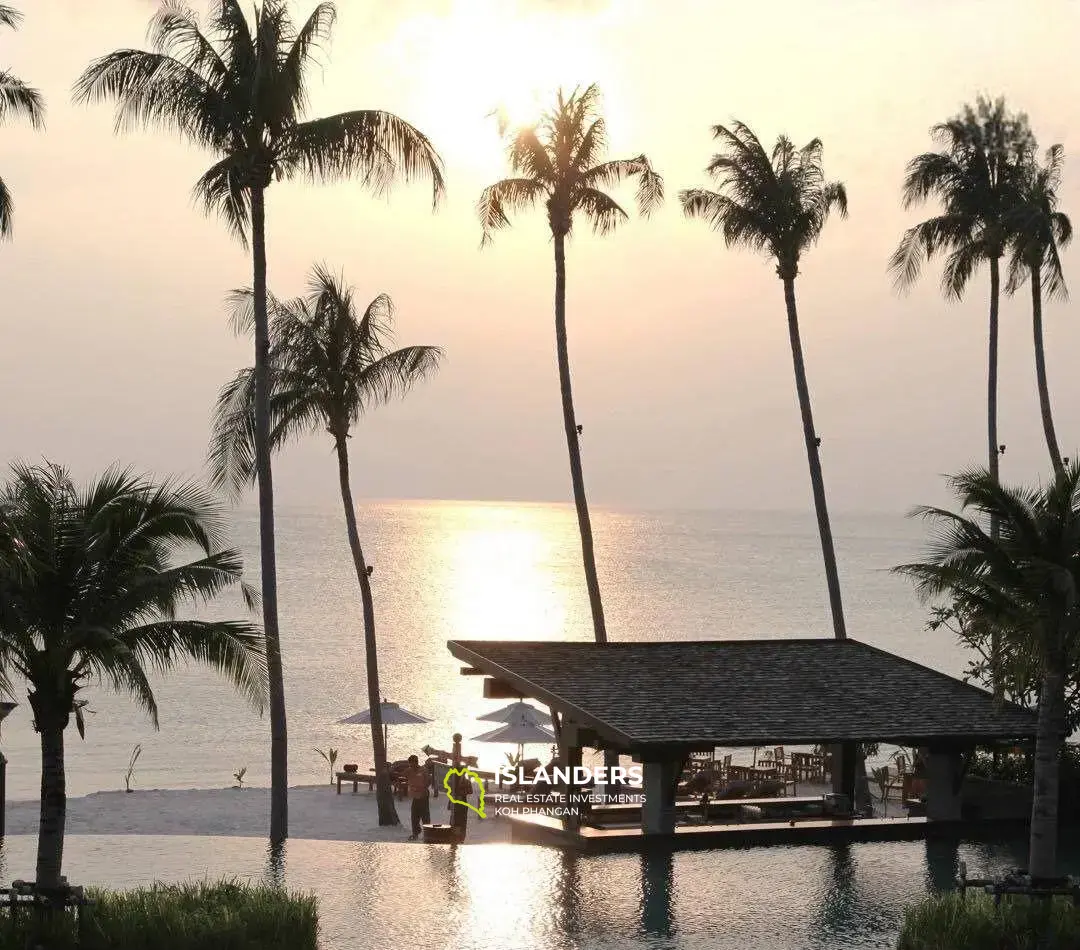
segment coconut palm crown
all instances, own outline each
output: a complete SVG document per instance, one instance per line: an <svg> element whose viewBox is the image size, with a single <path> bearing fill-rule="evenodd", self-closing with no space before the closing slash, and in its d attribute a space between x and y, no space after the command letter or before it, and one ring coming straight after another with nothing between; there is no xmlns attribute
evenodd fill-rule
<svg viewBox="0 0 1080 950"><path fill-rule="evenodd" d="M799 149L785 136L779 136L770 154L746 124L735 120L730 126L716 125L712 131L721 148L705 168L718 184L718 190L686 189L679 195L686 215L703 219L722 235L728 245L762 252L775 259L780 279L795 279L803 253L817 242L832 211L847 215L847 195L843 183L826 181L822 163L823 142L816 138Z"/></svg>

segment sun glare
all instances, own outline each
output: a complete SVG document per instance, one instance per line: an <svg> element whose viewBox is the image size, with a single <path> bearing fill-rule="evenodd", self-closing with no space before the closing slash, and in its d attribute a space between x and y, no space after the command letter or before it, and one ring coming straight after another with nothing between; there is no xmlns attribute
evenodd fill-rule
<svg viewBox="0 0 1080 950"><path fill-rule="evenodd" d="M422 15L403 22L394 38L394 55L424 66L412 91L416 114L447 159L467 163L485 175L498 174L504 167L496 114L501 111L512 128L536 123L550 104L555 90L600 81L607 72L602 51L590 40L597 32L584 22L596 14L546 10L525 11L520 5L477 0L468 4L456 4L445 16Z"/></svg>

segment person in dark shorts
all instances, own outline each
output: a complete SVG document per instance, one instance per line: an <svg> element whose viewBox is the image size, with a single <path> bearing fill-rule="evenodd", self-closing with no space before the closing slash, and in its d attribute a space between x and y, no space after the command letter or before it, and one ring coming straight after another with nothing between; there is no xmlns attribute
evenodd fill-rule
<svg viewBox="0 0 1080 950"><path fill-rule="evenodd" d="M428 770L420 766L418 756L414 754L409 756L406 771L407 792L411 803L411 829L412 833L409 840L417 840L420 835L423 823L430 823L430 801L429 794L430 776Z"/></svg>
<svg viewBox="0 0 1080 950"><path fill-rule="evenodd" d="M469 808L464 804L459 804L458 802L466 802L473 791L472 784L466 774L454 775L452 782L454 790L453 798L459 800L451 802L451 823L458 841L464 841L467 830Z"/></svg>

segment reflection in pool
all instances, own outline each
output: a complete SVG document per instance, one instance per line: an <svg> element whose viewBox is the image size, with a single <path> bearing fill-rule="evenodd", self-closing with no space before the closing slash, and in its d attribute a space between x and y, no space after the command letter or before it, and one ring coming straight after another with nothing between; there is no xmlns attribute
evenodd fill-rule
<svg viewBox="0 0 1080 950"><path fill-rule="evenodd" d="M71 881L129 887L154 881L226 876L273 881L319 894L323 950L347 950L360 934L367 950L392 950L411 945L459 950L729 950L859 950L891 946L905 906L930 891L950 886L962 858L974 873L995 872L1022 864L1025 850L1022 837L997 842L951 841L857 843L833 846L766 847L689 852L581 857L552 850L516 845L435 846L296 840L271 853L262 839L170 836L68 836L65 859ZM3 842L0 880L29 875L36 839L14 835ZM1072 873L1080 870L1080 839L1069 838L1062 847Z"/></svg>

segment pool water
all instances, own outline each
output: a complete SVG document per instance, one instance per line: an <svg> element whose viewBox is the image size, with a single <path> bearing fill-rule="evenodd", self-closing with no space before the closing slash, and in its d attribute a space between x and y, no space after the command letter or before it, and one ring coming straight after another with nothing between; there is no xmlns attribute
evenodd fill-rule
<svg viewBox="0 0 1080 950"><path fill-rule="evenodd" d="M705 851L580 857L548 849L517 845L442 846L293 840L273 854L262 839L171 836L69 836L64 865L72 882L123 887L149 883L224 876L280 882L291 888L314 891L319 897L323 950L344 950L361 944L367 950L400 950L405 947L508 950L841 950L893 947L904 908L931 891L951 887L962 859L974 877L1022 865L1026 848L1023 838L994 841L879 842L829 846L730 848ZM36 838L12 835L0 849L0 880L31 876ZM1064 871L1080 872L1080 837L1063 841Z"/></svg>

